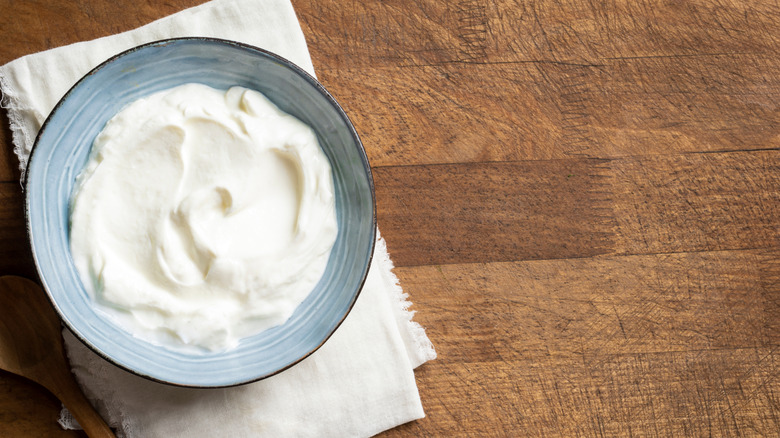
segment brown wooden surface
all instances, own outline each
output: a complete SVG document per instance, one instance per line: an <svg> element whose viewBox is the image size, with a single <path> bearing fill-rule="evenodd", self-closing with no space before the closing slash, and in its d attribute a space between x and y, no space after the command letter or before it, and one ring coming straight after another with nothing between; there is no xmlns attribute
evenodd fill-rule
<svg viewBox="0 0 780 438"><path fill-rule="evenodd" d="M363 139L375 173L379 223L402 282L440 356L415 372L427 418L388 431L384 436L780 436L780 112L780 8L774 2L728 1L623 1L402 0L361 2L293 0L319 77L349 113ZM127 30L202 1L0 0L0 63L44 49ZM43 390L13 376L0 373L0 436L79 436L56 430L57 402ZM35 275L24 235L22 201L5 118L0 169L0 274Z"/></svg>
<svg viewBox="0 0 780 438"><path fill-rule="evenodd" d="M3 319L0 325L0 369L22 376L45 387L63 403L90 438L114 438L114 433L85 396L73 375L63 346L61 321L42 289L35 281L20 276L6 275L0 277L0 307Z"/></svg>

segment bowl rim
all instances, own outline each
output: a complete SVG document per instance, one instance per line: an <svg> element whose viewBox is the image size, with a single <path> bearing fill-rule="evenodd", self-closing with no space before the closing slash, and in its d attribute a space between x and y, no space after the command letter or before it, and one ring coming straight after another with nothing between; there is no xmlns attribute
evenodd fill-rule
<svg viewBox="0 0 780 438"><path fill-rule="evenodd" d="M372 264L376 243L377 228L375 187L372 172L364 146L353 124L343 108L331 94L316 78L299 66L278 54L259 47L233 40L209 37L177 37L152 41L129 48L113 55L93 68L76 81L58 101L47 116L37 133L26 164L22 184L25 199L24 206L25 224L27 239L38 276L50 304L54 309L65 327L84 345L106 361L128 372L152 381L177 387L200 388L224 388L248 384L269 378L295 366L310 356L324 345L338 329L351 312L363 289ZM34 244L30 210L30 172L40 138L47 128L50 121L67 99L85 80L116 60L130 54L150 47L165 46L179 42L201 42L226 45L253 52L276 61L308 82L332 105L344 122L357 148L359 156L365 172L371 195L371 235L368 258L358 286L347 309L321 342L292 362L285 366L255 377L239 380L231 383L210 385L204 384L191 384L167 381L133 369L105 354L73 328L56 302L40 266L36 249Z"/></svg>

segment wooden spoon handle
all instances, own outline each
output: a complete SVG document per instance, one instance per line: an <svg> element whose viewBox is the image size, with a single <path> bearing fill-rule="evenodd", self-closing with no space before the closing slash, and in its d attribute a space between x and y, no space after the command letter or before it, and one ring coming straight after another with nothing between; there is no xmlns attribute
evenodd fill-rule
<svg viewBox="0 0 780 438"><path fill-rule="evenodd" d="M76 382L72 374L68 372L67 376L63 375L58 380L57 396L71 413L85 432L91 438L114 438L115 436L113 432L87 399Z"/></svg>

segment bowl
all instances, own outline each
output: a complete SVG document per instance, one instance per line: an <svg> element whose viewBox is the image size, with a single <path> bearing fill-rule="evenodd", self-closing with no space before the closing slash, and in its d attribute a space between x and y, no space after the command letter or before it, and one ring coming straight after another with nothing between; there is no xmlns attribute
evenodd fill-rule
<svg viewBox="0 0 780 438"><path fill-rule="evenodd" d="M375 239L375 210L373 182L366 154L353 126L335 99L311 76L288 60L264 50L236 42L209 38L178 38L141 45L110 58L79 80L55 107L39 131L27 168L25 183L27 229L35 263L45 290L67 328L86 345L107 360L135 374L164 383L192 387L221 387L242 384L269 377L298 363L323 345L346 317L359 295L370 265ZM137 338L114 323L96 307L80 280L69 250L69 203L76 179L87 160L93 140L110 118L130 102L156 92L193 81L219 89L237 85L262 92L281 109L301 120L313 128L331 165L334 179L338 234L324 274L314 289L285 323L242 340L236 348L224 352L196 353L165 348Z"/></svg>

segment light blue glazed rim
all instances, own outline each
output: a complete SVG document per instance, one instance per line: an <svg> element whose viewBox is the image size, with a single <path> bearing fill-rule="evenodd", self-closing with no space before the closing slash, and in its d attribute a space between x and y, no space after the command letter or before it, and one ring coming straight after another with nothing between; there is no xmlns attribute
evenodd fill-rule
<svg viewBox="0 0 780 438"><path fill-rule="evenodd" d="M208 38L177 38L144 44L114 56L88 73L60 100L39 131L27 168L25 183L27 231L37 269L46 292L65 325L86 345L107 360L133 373L159 382L188 387L223 387L248 383L274 375L298 363L318 349L333 334L352 308L365 282L374 249L376 225L373 179L364 148L353 126L341 107L317 80L289 61L273 53L238 42ZM315 288L286 323L241 341L238 347L227 352L194 354L153 345L134 337L114 324L93 305L77 274L69 249L69 202L75 179L85 163L93 140L108 120L128 103L151 93L189 82L199 82L222 90L236 84L262 92L282 109L313 127L333 168L339 232L324 275Z"/></svg>

